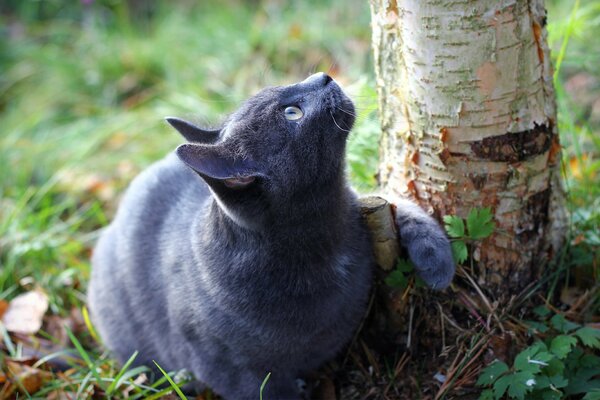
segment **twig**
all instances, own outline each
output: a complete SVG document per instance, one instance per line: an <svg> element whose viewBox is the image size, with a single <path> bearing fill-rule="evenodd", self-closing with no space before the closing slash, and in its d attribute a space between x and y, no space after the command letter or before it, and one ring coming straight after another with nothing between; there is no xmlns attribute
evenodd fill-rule
<svg viewBox="0 0 600 400"><path fill-rule="evenodd" d="M498 324L503 334L505 330L503 325L491 304L480 288L469 274L460 266L459 267L460 269L472 286L477 292L482 299L484 303L487 307L489 311L494 317Z"/></svg>

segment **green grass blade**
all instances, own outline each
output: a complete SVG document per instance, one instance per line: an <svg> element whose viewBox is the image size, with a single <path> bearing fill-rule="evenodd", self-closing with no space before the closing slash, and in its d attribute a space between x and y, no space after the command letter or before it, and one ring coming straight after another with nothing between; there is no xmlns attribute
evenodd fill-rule
<svg viewBox="0 0 600 400"><path fill-rule="evenodd" d="M183 393L179 387L165 371L159 366L157 362L153 360L154 363L165 377L171 386L175 391L178 394L179 398L183 400L187 400L187 398Z"/></svg>
<svg viewBox="0 0 600 400"><path fill-rule="evenodd" d="M121 377L123 376L135 359L139 353L135 351L122 367L118 374L114 377L114 380L111 384L107 389L106 391L107 395L111 395L114 391L120 384Z"/></svg>
<svg viewBox="0 0 600 400"><path fill-rule="evenodd" d="M70 364L68 360L70 359L68 358L73 358L73 354L72 350L67 349L63 350L62 350L51 353L41 358L36 362L33 365L34 368L38 368L42 365L51 360L55 358L61 358ZM75 365L75 363L72 364Z"/></svg>
<svg viewBox="0 0 600 400"><path fill-rule="evenodd" d="M78 399L82 398L82 395L85 390L88 383L94 374L90 371L79 384L79 387L77 392L75 398Z"/></svg>
<svg viewBox="0 0 600 400"><path fill-rule="evenodd" d="M170 386L169 388L164 389L152 395L148 396L143 399L147 400L153 400L158 399L166 395L172 391L173 390Z"/></svg>
<svg viewBox="0 0 600 400"><path fill-rule="evenodd" d="M260 400L263 400L263 392L267 382L269 379L271 375L271 372L269 372L264 379L260 387Z"/></svg>
<svg viewBox="0 0 600 400"><path fill-rule="evenodd" d="M87 307L83 306L85 307L82 307L82 315L87 328L90 333L92 337L96 342L101 344L102 343L91 321Z"/></svg>
<svg viewBox="0 0 600 400"><path fill-rule="evenodd" d="M104 389L103 386L103 382L101 378L96 369L96 365L91 360L88 354L83 347L79 341L71 331L66 326L65 329L71 341L84 361L96 380L97 384Z"/></svg>
<svg viewBox="0 0 600 400"><path fill-rule="evenodd" d="M0 335L2 338L9 355L14 358L15 354L15 348L13 343L3 323L0 320Z"/></svg>
<svg viewBox="0 0 600 400"><path fill-rule="evenodd" d="M576 19L576 14L578 10L580 1L576 0L572 10L569 22L557 57L555 69L553 79L555 85L557 84L560 69L565 56L568 43L573 31Z"/></svg>

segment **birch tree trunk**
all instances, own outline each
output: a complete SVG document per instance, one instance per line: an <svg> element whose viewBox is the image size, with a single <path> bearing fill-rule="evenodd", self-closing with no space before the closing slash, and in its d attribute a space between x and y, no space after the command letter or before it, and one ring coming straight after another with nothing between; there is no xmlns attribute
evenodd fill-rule
<svg viewBox="0 0 600 400"><path fill-rule="evenodd" d="M546 15L543 0L371 0L373 43L382 130L379 178L385 193L411 197L439 217L450 214L466 217L470 208L491 206L495 216L496 230L492 237L472 247L472 256L478 267L479 283L498 295L515 293L536 278L547 261L561 248L566 231L564 196L560 180L560 146L557 132L555 98L552 82L552 70L546 38Z"/></svg>

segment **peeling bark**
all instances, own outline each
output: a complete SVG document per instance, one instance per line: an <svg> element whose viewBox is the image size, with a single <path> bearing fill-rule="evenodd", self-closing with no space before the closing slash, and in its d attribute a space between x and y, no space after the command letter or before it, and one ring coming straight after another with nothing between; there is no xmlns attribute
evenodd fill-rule
<svg viewBox="0 0 600 400"><path fill-rule="evenodd" d="M493 236L474 246L472 256L479 267L479 282L497 294L516 293L539 275L540 270L562 245L566 229L563 190L560 181L560 147L556 126L556 110L549 51L546 39L546 16L543 0L371 0L373 43L382 129L379 179L385 193L411 197L437 216L453 214L465 217L472 207L491 207L495 216L496 230Z"/></svg>

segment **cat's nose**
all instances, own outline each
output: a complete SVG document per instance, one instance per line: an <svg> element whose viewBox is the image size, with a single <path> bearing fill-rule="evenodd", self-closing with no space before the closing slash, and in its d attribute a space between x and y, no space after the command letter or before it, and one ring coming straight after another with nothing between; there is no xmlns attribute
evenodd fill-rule
<svg viewBox="0 0 600 400"><path fill-rule="evenodd" d="M332 78L328 75L322 72L318 72L310 76L302 82L309 84L313 84L317 86L325 86L330 82L332 81Z"/></svg>

